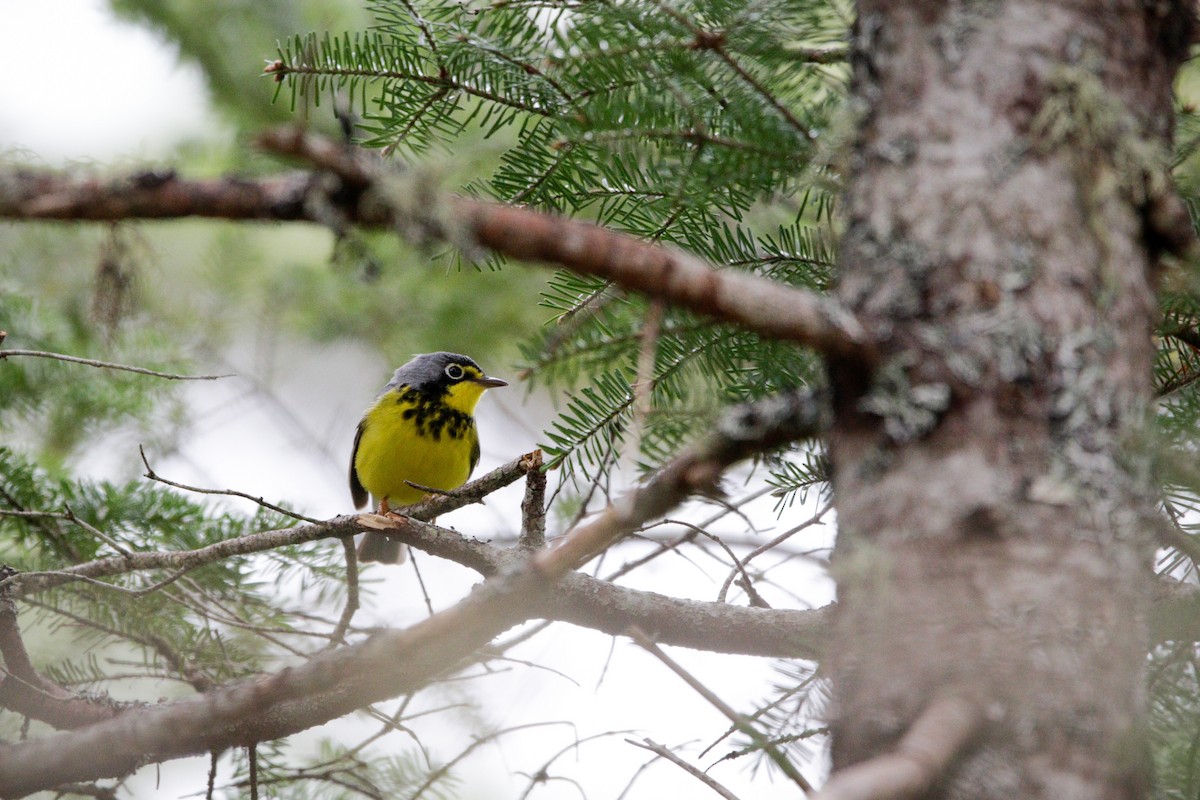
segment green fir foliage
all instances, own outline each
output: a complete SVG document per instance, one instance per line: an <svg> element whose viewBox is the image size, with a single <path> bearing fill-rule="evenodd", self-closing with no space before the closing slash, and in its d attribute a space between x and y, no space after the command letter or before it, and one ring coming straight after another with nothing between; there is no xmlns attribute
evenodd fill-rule
<svg viewBox="0 0 1200 800"><path fill-rule="evenodd" d="M1191 643L1182 643L1157 649L1150 660L1149 681L1151 702L1148 734L1154 758L1155 782L1152 797L1156 800L1186 800L1200 795L1200 701L1200 662Z"/></svg>
<svg viewBox="0 0 1200 800"><path fill-rule="evenodd" d="M275 604L262 584L262 572L249 556L220 560L180 574L137 573L112 579L74 581L21 598L32 610L32 621L22 622L25 629L66 626L74 629L72 651L42 666L50 676L72 686L103 691L114 678L111 663L98 663L122 655L133 673L149 679L186 681L197 687L257 672L268 640L246 633L247 628L272 628L282 640L296 632L296 617ZM170 490L141 480L125 484L55 479L6 447L0 447L0 500L8 514L0 515L0 562L24 573L46 572L85 561L128 553L188 550L287 524L281 515L263 512L253 515L221 513Z"/></svg>
<svg viewBox="0 0 1200 800"><path fill-rule="evenodd" d="M39 357L16 356L0 361L0 432L40 452L45 464L58 465L98 435L124 424L137 425L152 418L164 429L169 429L173 404L143 375L96 368ZM60 308L6 288L0 281L0 330L13 331L3 344L7 349L57 353L112 362L127 358L139 366L174 373L189 371L176 360L176 346L169 338L146 326L115 326L112 330L98 323L84 296Z"/></svg>
<svg viewBox="0 0 1200 800"><path fill-rule="evenodd" d="M798 287L825 288L833 271L832 184L824 165L847 74L842 44L849 24L849 3L796 0L768 5L752 0L702 0L680 3L570 3L520 0L482 5L433 0L376 0L370 4L376 23L368 32L296 36L279 47L280 92L295 106L347 96L363 117L363 143L406 158L434 149L462 151L485 139L500 155L489 175L466 183L467 191L593 220L640 237L686 248L721 268L754 272ZM614 463L620 448L636 442L640 466L654 467L707 424L722 405L820 379L817 361L807 354L679 311L658 312L595 279L560 273L551 280L542 298L552 322L522 348L531 379L569 398L547 436L546 452L571 475L596 479Z"/></svg>

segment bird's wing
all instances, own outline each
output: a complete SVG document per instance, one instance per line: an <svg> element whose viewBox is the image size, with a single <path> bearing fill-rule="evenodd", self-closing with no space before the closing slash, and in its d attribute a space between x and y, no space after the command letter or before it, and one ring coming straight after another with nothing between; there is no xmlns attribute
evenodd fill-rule
<svg viewBox="0 0 1200 800"><path fill-rule="evenodd" d="M477 429L472 425L470 429L471 447L469 464L468 477L474 470L480 458L481 452Z"/></svg>
<svg viewBox="0 0 1200 800"><path fill-rule="evenodd" d="M368 503L369 495L359 478L355 468L355 462L357 453L366 422L365 417L358 425L353 445L349 466L349 484L352 497L356 508L361 508Z"/></svg>

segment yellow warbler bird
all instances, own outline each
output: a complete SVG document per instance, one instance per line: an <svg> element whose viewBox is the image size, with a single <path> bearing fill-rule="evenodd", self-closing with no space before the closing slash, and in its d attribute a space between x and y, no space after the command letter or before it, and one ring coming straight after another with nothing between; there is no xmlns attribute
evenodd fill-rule
<svg viewBox="0 0 1200 800"><path fill-rule="evenodd" d="M485 390L507 385L506 381L485 375L477 363L467 356L445 352L418 355L395 371L394 376L368 408L358 426L350 462L349 485L356 508L362 508L373 497L381 514L387 514L391 508L419 502L427 493L419 487L448 491L465 483L479 460L480 446L473 411ZM379 533L367 532L359 548L359 557L364 562L399 563L405 554L399 543Z"/></svg>

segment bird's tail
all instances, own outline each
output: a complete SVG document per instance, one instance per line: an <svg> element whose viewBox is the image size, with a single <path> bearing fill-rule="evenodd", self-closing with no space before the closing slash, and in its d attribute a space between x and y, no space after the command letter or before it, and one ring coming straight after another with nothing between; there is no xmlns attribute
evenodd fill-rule
<svg viewBox="0 0 1200 800"><path fill-rule="evenodd" d="M387 564L399 564L405 562L407 555L407 548L400 542L378 533L372 532L367 532L360 543L358 550L358 557L361 562L375 562Z"/></svg>

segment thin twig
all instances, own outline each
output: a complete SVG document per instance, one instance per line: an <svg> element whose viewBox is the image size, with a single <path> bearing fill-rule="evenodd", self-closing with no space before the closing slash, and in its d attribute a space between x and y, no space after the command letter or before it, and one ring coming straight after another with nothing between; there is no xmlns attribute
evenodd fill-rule
<svg viewBox="0 0 1200 800"><path fill-rule="evenodd" d="M639 766L630 777L621 793L617 796L616 800L626 800L639 778L655 763L660 759L656 756L651 758Z"/></svg>
<svg viewBox="0 0 1200 800"><path fill-rule="evenodd" d="M249 774L248 778L250 793L250 800L258 800L258 777L257 748L255 744L250 744L247 748L247 756L249 764Z"/></svg>
<svg viewBox="0 0 1200 800"><path fill-rule="evenodd" d="M566 754L573 751L578 751L583 744L608 737L619 735L631 734L635 732L631 730L617 730L613 731L606 731L575 739L569 744L552 755L537 769L530 776L530 782L517 800L526 800L530 795L539 781L549 779L549 770L553 763Z"/></svg>
<svg viewBox="0 0 1200 800"><path fill-rule="evenodd" d="M655 382L655 374L656 359L664 310L664 303L657 299L652 301L645 315L639 334L640 342L636 367L636 376L631 386L633 417L631 425L630 446L628 451L636 454L640 452L646 424L652 410L652 401Z"/></svg>
<svg viewBox="0 0 1200 800"><path fill-rule="evenodd" d="M747 717L751 722L756 722L763 716L782 705L796 695L809 689L817 678L815 672L806 678L798 685L793 686L758 709ZM730 725L722 734L714 739L697 757L702 759L714 748L723 741L738 731L736 725ZM827 734L828 729L818 729L814 731L805 731L800 738L806 738L819 732Z"/></svg>
<svg viewBox="0 0 1200 800"><path fill-rule="evenodd" d="M623 502L611 505L593 521L564 537L557 548L540 552L534 559L534 564L548 575L557 576L584 563L646 521L660 516L685 497L698 493L712 493L725 467L751 453L759 453L782 444L809 437L824 428L826 411L823 393L806 389L784 392L754 403L743 404L721 418L714 433L662 469L639 491L628 494Z"/></svg>
<svg viewBox="0 0 1200 800"><path fill-rule="evenodd" d="M744 716L730 706L659 648L649 636L635 626L629 629L628 634L636 643L659 660L706 700L723 714L776 764L784 774L806 793L810 794L815 790L810 782L803 776L782 751L777 748Z"/></svg>
<svg viewBox="0 0 1200 800"><path fill-rule="evenodd" d="M521 505L522 523L517 546L527 550L536 550L545 546L546 511L545 496L547 480L546 475L542 468L543 459L541 450L535 450L526 456L530 461L526 477L525 493Z"/></svg>
<svg viewBox="0 0 1200 800"><path fill-rule="evenodd" d="M213 800L215 783L217 772L219 756L218 752L214 751L210 753L210 766L208 774L207 785L205 800Z"/></svg>
<svg viewBox="0 0 1200 800"><path fill-rule="evenodd" d="M410 554L409 560L417 580L425 604L430 617L434 616L435 612L432 604L431 599L419 567L418 559L415 554Z"/></svg>
<svg viewBox="0 0 1200 800"><path fill-rule="evenodd" d="M122 546L119 542L77 516L68 504L64 504L65 511L64 518L72 522L110 546L120 554L126 556L130 555L130 551Z"/></svg>
<svg viewBox="0 0 1200 800"><path fill-rule="evenodd" d="M345 536L342 540L346 569L346 581L347 595L345 605L338 622L330 635L330 642L327 648L335 647L340 643L347 644L345 637L354 615L360 607L359 586L359 574L356 549L353 538Z"/></svg>
<svg viewBox="0 0 1200 800"><path fill-rule="evenodd" d="M817 511L814 516L802 523L780 534L753 550L742 559L735 559L735 565L726 578L718 594L718 600L725 601L728 590L736 576L740 574L745 578L745 566L756 557L770 550L809 527L820 522L823 517L832 507L832 500Z"/></svg>
<svg viewBox="0 0 1200 800"><path fill-rule="evenodd" d="M478 748L510 733L536 728L560 725L568 725L572 723L560 721L544 721L515 725L508 728L477 736L472 743L462 750L456 756L434 770L428 775L423 783L409 796L410 800L417 800L437 782L447 775L452 768Z"/></svg>
<svg viewBox="0 0 1200 800"><path fill-rule="evenodd" d="M724 541L719 537L689 523L681 520L664 519L663 522L677 525L687 528L693 528L698 536L702 536L716 543L728 556L734 565L733 573L742 575L743 587L746 592L752 607L763 608L770 607L754 586L751 577L745 569L744 564ZM726 602L726 587L723 586L717 601Z"/></svg>
<svg viewBox="0 0 1200 800"><path fill-rule="evenodd" d="M651 751L660 757L679 767L727 800L739 800L739 798L726 787L704 772L680 757L668 748L646 737L641 743L627 738L626 742L637 747Z"/></svg>
<svg viewBox="0 0 1200 800"><path fill-rule="evenodd" d="M255 503L260 506L297 520L319 525L320 520L314 519L266 501L262 496L257 497L240 491L228 489L211 489L191 486L169 480L157 475L150 465L143 446L139 444L139 452L147 471L143 476L148 479L189 492L208 495L239 497Z"/></svg>
<svg viewBox="0 0 1200 800"><path fill-rule="evenodd" d="M674 551L681 545L694 540L698 535L697 531L689 529L686 533L670 541L659 543L655 550L641 557L628 562L613 572L605 576L606 581L612 582L666 553ZM762 496L772 491L772 487L767 486L752 493L733 504L723 506L721 510L709 518L698 523L697 526L702 529L714 524L723 517L733 512L733 506L745 504Z"/></svg>
<svg viewBox="0 0 1200 800"><path fill-rule="evenodd" d="M92 359L83 358L50 352L16 349L0 350L0 362L10 357L39 357L100 368L124 371L171 380L190 381L205 381L236 377L231 374L194 376L161 372L144 368Z"/></svg>

